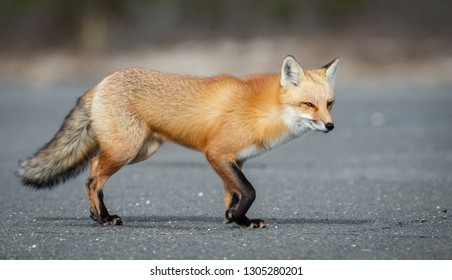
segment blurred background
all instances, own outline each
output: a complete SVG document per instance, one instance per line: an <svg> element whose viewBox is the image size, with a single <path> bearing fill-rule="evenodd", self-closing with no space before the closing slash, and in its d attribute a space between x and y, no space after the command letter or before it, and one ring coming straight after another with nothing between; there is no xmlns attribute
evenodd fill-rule
<svg viewBox="0 0 452 280"><path fill-rule="evenodd" d="M0 144L0 202L1 225L0 230L0 259L305 259L452 259L452 132L449 128L452 121L452 0L283 0L268 1L246 0L97 0L66 1L62 0L0 0ZM87 173L50 192L33 192L22 186L14 174L19 160L27 158L54 135L79 96L110 73L121 68L135 66L183 74L209 76L226 73L238 76L266 72L278 72L286 54L293 54L305 69L317 68L340 56L342 60L336 83L335 130L330 134L314 134L292 142L247 163L244 172L258 190L258 198L250 210L250 217L268 217L271 227L262 235L223 226L223 208L221 183L201 154L169 144L151 159L120 171L107 184L107 204L115 214L123 215L127 225L117 230L105 230L92 225L84 184Z"/></svg>
<svg viewBox="0 0 452 280"><path fill-rule="evenodd" d="M82 80L96 81L118 68L133 66L142 66L158 70L197 75L212 75L224 73L239 75L262 72L276 72L286 53L297 57L305 68L316 68L339 56L343 58L340 76L343 83L366 81L374 81L378 78L428 83L449 81L452 68L452 19L450 15L452 1L388 0L283 0L273 1L239 0L222 1L212 0L129 0L66 1L58 0L0 0L0 81L17 81L43 85Z"/></svg>

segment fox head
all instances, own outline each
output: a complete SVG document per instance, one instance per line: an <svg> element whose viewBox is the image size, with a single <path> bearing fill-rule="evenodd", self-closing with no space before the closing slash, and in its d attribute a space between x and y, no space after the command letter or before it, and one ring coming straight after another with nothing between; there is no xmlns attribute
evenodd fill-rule
<svg viewBox="0 0 452 280"><path fill-rule="evenodd" d="M334 128L333 119L330 112L334 103L334 88L335 78L339 63L340 58L336 58L331 62L317 70L303 71L299 63L291 56L287 56L284 61L282 66L280 83L281 87L280 101L284 111L284 121L288 128L295 134L299 134L307 130L321 131L326 133L330 131Z"/></svg>

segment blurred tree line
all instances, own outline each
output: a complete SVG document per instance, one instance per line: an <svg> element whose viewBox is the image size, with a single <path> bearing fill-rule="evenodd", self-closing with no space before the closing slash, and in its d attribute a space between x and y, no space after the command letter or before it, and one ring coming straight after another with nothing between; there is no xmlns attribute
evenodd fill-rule
<svg viewBox="0 0 452 280"><path fill-rule="evenodd" d="M277 37L282 36L393 36L450 38L452 22L450 14L452 7L452 1L442 0L310 0L277 0L273 1L243 0L104 0L83 0L75 1L53 0L0 0L0 51L27 51L44 49L67 48L80 51L100 51L136 48L185 40L209 40L221 38L230 38L243 39L259 36Z"/></svg>

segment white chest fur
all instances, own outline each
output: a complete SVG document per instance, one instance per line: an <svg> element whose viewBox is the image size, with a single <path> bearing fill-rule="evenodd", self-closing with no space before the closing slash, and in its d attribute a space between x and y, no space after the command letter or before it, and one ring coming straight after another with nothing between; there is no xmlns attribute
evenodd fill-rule
<svg viewBox="0 0 452 280"><path fill-rule="evenodd" d="M288 133L284 135L270 140L265 142L264 146L252 145L248 147L245 148L238 153L237 158L238 161L243 161L257 156L267 151L286 143L291 140L307 133L310 131L306 129L301 133L294 134Z"/></svg>
<svg viewBox="0 0 452 280"><path fill-rule="evenodd" d="M288 106L284 112L283 117L283 121L288 130L286 133L278 137L270 139L264 141L264 146L256 145L252 145L247 147L240 151L237 155L237 160L242 161L259 155L265 152L281 145L293 139L301 136L312 130L312 125L310 125L312 118L310 115L303 113L296 113L295 110Z"/></svg>

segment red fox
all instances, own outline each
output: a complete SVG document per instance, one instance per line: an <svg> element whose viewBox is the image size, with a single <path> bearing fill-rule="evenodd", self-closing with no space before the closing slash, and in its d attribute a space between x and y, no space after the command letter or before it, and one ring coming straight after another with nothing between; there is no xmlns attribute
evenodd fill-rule
<svg viewBox="0 0 452 280"><path fill-rule="evenodd" d="M40 149L30 158L21 162L17 173L23 184L39 189L52 187L77 175L90 163L89 176L85 184L90 203L91 218L100 224L121 225L124 221L118 216L109 214L103 200L103 188L108 179L124 165L140 162L153 155L165 141L171 141L203 153L210 164L224 182L225 223L234 222L243 227L254 228L263 228L268 225L264 220L247 218L246 214L255 199L255 190L241 171L245 161L310 131L330 132L334 127L330 112L334 102L333 91L339 58L316 70L304 71L294 57L288 55L283 62L281 72L277 74L261 75L238 78L228 75L204 78L157 72L141 68L129 68L112 73L80 97L53 139Z"/></svg>

